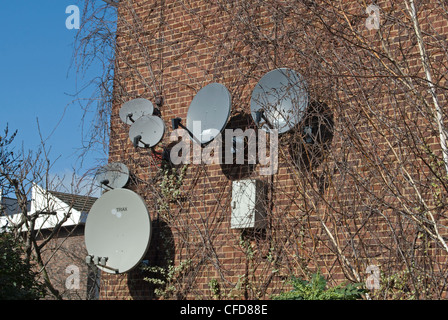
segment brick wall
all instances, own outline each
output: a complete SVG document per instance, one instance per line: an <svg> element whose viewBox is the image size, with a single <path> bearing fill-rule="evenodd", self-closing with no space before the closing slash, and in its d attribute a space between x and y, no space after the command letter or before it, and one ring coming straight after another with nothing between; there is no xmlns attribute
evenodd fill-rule
<svg viewBox="0 0 448 320"><path fill-rule="evenodd" d="M134 177L129 187L145 198L153 221L153 236L148 256L149 266L168 270L172 263L177 269L166 286L151 285L144 277L161 278L157 273L137 269L127 274L117 275L102 274L101 295L103 299L158 298L162 289L164 298L230 298L265 299L288 288L284 281L293 274L305 278L318 270L333 284L345 281L364 283L369 276L365 269L371 265L379 266L383 275L391 276L402 273L406 288L383 287L384 299L417 291L420 297L441 296L444 289L440 281L446 257L444 195L446 191L437 130L430 112L432 104L409 16L403 13L404 6L380 0L382 31L367 30L365 6L357 1L346 1L341 5L304 1L145 1L122 1L119 8L115 81L115 101L111 119L110 160L126 163ZM189 164L178 197L162 193L160 186L163 178L158 161L148 150L134 148L128 136L129 127L121 122L118 113L123 103L137 97L164 101L158 108L168 130L155 151L170 147L171 119L179 116L185 120L189 105L197 91L210 82L219 82L227 87L232 97L232 112L227 128L255 128L250 113L250 95L257 81L267 72L278 67L289 67L301 73L307 79L312 107L299 129L279 137L279 172L268 176L260 175L260 165ZM230 229L231 182L242 178L262 179L267 185L265 205L269 225L262 231ZM446 33L446 18L443 11L436 11L427 4L419 8L422 29L431 34L438 34L438 38L426 37L431 63L438 61L438 98L445 102L444 77L446 58L440 40ZM303 125L313 122L328 130L324 139L313 145L303 144ZM431 222L431 216L438 221L439 239Z"/></svg>
<svg viewBox="0 0 448 320"><path fill-rule="evenodd" d="M85 259L87 252L84 240L84 226L80 225L73 228L67 229L63 228L47 243L41 253L43 259L46 263L46 270L53 286L59 293L63 299L72 300L77 300L96 299L98 296L98 286L96 283L98 276L95 270L85 264ZM42 230L42 237L47 237L48 230ZM47 295L47 299L51 299L51 295Z"/></svg>

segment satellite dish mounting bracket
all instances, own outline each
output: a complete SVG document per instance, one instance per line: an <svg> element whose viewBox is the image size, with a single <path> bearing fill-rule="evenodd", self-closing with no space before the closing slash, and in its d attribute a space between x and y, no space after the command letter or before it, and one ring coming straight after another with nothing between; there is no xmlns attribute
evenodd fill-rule
<svg viewBox="0 0 448 320"><path fill-rule="evenodd" d="M114 271L117 275L119 272L119 270L108 266L106 264L108 257L99 257L91 255L88 255L86 258L86 263L89 265L95 265Z"/></svg>
<svg viewBox="0 0 448 320"><path fill-rule="evenodd" d="M155 99L155 104L160 108L162 106L163 102L163 97L159 95L159 97L158 95Z"/></svg>
<svg viewBox="0 0 448 320"><path fill-rule="evenodd" d="M191 132L188 128L181 123L182 119L178 117L172 119L172 127L174 131L180 127L187 131L190 137L196 141L197 143L201 145L201 147L205 145L205 144L198 140Z"/></svg>

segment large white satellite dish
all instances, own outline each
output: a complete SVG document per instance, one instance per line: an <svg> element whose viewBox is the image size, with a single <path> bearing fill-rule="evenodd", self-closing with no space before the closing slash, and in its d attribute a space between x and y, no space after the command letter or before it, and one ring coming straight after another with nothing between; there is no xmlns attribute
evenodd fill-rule
<svg viewBox="0 0 448 320"><path fill-rule="evenodd" d="M152 226L150 216L144 201L139 195L132 191L127 189L115 189L103 194L93 205L87 217L85 229L85 242L88 253L86 260L89 263L94 263L102 270L109 273L122 273L130 271L138 265L145 256L150 244L152 230Z"/></svg>
<svg viewBox="0 0 448 320"><path fill-rule="evenodd" d="M268 131L271 129L277 129L280 134L288 131L295 127L302 119L308 104L308 95L306 83L302 76L293 70L285 68L279 68L266 73L260 80L255 87L252 93L251 100L251 113L255 123L260 124L263 130Z"/></svg>
<svg viewBox="0 0 448 320"><path fill-rule="evenodd" d="M223 129L227 123L231 109L231 95L224 85L217 83L210 83L198 91L190 104L187 114L186 125L185 127L180 124L181 118L173 118L173 128L175 129L180 125L186 129L195 142L204 145L212 141Z"/></svg>
<svg viewBox="0 0 448 320"><path fill-rule="evenodd" d="M119 113L120 119L125 123L130 125L138 119L143 116L148 115L153 115L154 109L152 102L144 98L136 98L125 103L121 106Z"/></svg>

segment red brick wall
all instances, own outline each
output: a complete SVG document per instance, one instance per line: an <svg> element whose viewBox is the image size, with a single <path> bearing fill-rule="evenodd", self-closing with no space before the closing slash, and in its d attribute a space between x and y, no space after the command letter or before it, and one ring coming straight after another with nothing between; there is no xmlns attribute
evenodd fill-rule
<svg viewBox="0 0 448 320"><path fill-rule="evenodd" d="M86 265L85 260L87 253L84 240L84 228L81 224L72 230L61 229L58 234L53 237L51 241L47 243L41 253L43 260L46 264L46 270L53 286L59 293L63 299L74 300L96 299L98 296L98 287L94 285L98 277L91 268ZM45 298L52 299L51 293ZM44 236L49 231L42 230Z"/></svg>
<svg viewBox="0 0 448 320"><path fill-rule="evenodd" d="M423 142L438 155L438 136L427 108L418 109L420 96L430 102L425 81L412 81L415 91L410 89L405 75L422 77L421 65L408 17L400 12L401 5L380 1L384 37L388 51L383 51L377 30L368 31L365 26L365 6L357 1L346 1L342 6L304 1L234 1L228 2L167 0L163 1L123 1L119 8L115 81L115 103L111 118L110 161L121 161L127 164L135 179L129 187L145 198L153 221L153 237L148 258L150 266L187 265L173 280L174 293L165 298L266 298L287 288L284 282L292 274L304 277L319 269L332 284L348 281L365 282L367 265L378 265L385 276L405 270L427 275L421 268L427 263L438 273L446 260L446 252L440 244L421 229L410 212L418 213L419 194L425 198L429 208L434 208L434 189L444 194L446 190L440 167L435 168L418 145ZM278 67L291 67L307 78L311 101L326 103L335 121L330 149L317 151L300 143L301 131L280 136L278 173L271 176L259 175L260 166L189 165L181 188L183 197L173 200L168 210L159 205L169 200L160 193L161 176L157 163L147 150L134 148L128 136L129 127L121 122L118 113L123 103L137 97L146 97L155 104L156 98L162 97L161 117L166 123L166 135L156 150L170 146L171 118L185 118L189 105L197 91L210 82L219 82L228 88L232 96L232 112L228 127L255 128L250 115L250 95L257 81L267 72ZM268 186L266 204L268 227L262 232L230 230L231 184L233 180L249 177L264 180ZM136 269L128 274L117 275L102 274L102 299L156 298L153 287L143 278L152 274ZM421 27L433 33L429 26L435 26L440 34L446 35L446 17L425 6ZM429 46L431 59L446 62L446 57L439 46ZM309 154L316 156L314 166L294 158L300 153L299 159ZM210 290L211 279L218 281L220 292ZM436 207L437 217L444 218L444 208ZM419 183L413 185L403 168ZM440 99L445 102L445 91L440 87ZM411 262L420 264L415 270L408 266Z"/></svg>

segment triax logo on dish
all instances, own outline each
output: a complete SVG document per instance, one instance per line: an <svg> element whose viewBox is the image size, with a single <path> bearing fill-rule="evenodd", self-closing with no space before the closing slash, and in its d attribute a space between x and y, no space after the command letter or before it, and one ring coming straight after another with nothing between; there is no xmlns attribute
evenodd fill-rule
<svg viewBox="0 0 448 320"><path fill-rule="evenodd" d="M124 212L128 211L128 208L126 207L118 207L116 208L111 210L111 213L117 217L118 218L120 218L122 214L122 212Z"/></svg>

